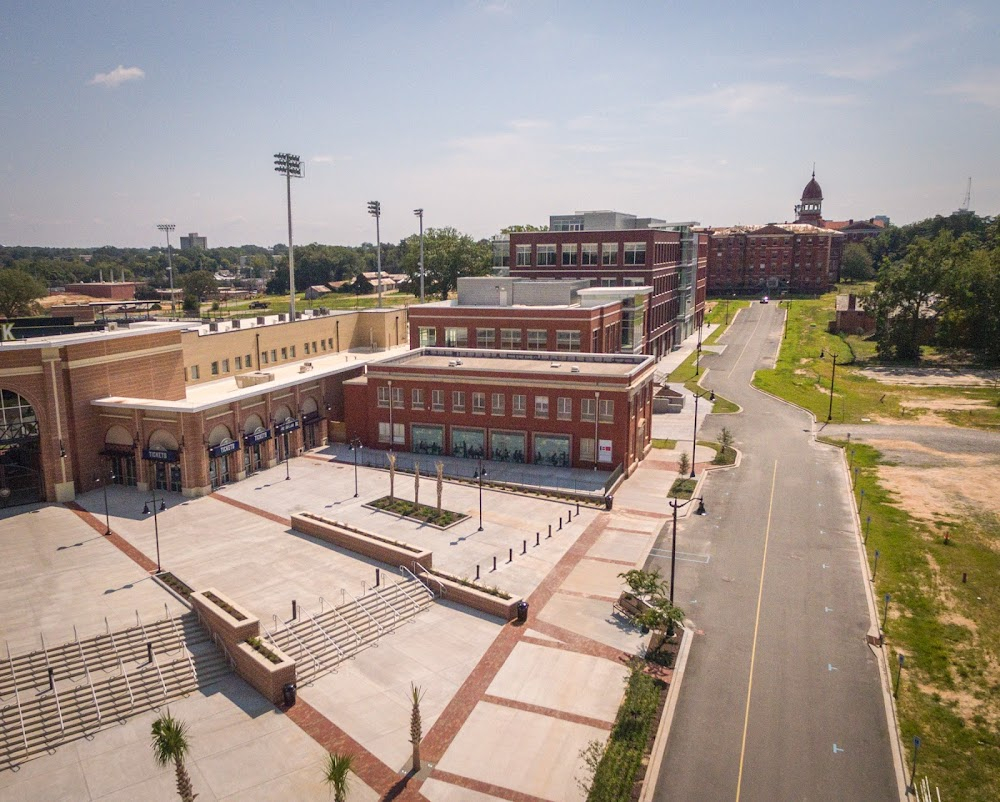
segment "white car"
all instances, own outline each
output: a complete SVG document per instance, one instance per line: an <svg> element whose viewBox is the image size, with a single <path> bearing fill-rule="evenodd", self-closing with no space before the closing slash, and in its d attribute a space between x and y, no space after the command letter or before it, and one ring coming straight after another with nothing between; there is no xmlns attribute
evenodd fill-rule
<svg viewBox="0 0 1000 802"><path fill-rule="evenodd" d="M769 297L767 296L763 296L760 302L761 304L765 304L769 303Z"/></svg>

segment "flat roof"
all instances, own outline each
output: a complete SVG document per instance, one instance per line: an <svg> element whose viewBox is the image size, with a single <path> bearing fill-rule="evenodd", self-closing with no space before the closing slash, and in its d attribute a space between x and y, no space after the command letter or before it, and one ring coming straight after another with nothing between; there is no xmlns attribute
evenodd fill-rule
<svg viewBox="0 0 1000 802"><path fill-rule="evenodd" d="M341 352L328 354L273 367L263 371L248 371L192 386L187 386L185 398L176 400L138 398L134 397L107 397L91 400L92 405L105 408L185 413L200 412L227 404L233 401L250 399L260 395L310 382L348 370L389 359L406 350L407 346L402 345L384 352ZM271 381L244 387L237 387L236 375L246 375L251 373L266 373L275 376Z"/></svg>
<svg viewBox="0 0 1000 802"><path fill-rule="evenodd" d="M613 354L595 354L571 352L507 351L480 349L432 348L413 349L415 350L380 362L384 366L429 369L452 375L457 371L484 372L553 374L625 377L654 364L654 357L647 355Z"/></svg>
<svg viewBox="0 0 1000 802"><path fill-rule="evenodd" d="M184 330L191 327L191 323L150 321L131 321L128 328L121 327L113 330L104 330L67 333L67 334L34 337L4 342L0 348L0 352L11 349L34 349L63 346L143 335L161 331Z"/></svg>

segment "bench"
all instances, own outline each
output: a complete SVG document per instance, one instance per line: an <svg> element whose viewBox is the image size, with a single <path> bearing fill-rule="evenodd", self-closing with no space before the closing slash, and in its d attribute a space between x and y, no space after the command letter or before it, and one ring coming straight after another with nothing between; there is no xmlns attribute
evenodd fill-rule
<svg viewBox="0 0 1000 802"><path fill-rule="evenodd" d="M629 592L623 591L617 600L613 604L613 613L620 612L631 620L651 607L649 603Z"/></svg>

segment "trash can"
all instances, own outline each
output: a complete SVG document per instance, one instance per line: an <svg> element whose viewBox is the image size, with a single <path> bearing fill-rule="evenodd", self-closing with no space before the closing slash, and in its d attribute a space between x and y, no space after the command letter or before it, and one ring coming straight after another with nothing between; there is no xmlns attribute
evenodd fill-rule
<svg viewBox="0 0 1000 802"><path fill-rule="evenodd" d="M605 506L608 511L612 510L613 504L613 496L607 495L605 498Z"/></svg>
<svg viewBox="0 0 1000 802"><path fill-rule="evenodd" d="M286 707L290 707L294 705L296 701L296 684L292 683L289 683L283 686L283 700Z"/></svg>
<svg viewBox="0 0 1000 802"><path fill-rule="evenodd" d="M528 603L522 600L516 604L516 613L517 617L516 619L518 623L523 623L527 622L528 612Z"/></svg>

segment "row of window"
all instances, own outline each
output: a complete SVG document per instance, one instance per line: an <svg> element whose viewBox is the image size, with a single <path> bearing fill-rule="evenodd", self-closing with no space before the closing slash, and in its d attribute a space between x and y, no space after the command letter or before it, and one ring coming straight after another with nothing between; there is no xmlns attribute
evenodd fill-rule
<svg viewBox="0 0 1000 802"><path fill-rule="evenodd" d="M597 243L565 243L560 247L557 261L557 246L553 244L540 244L535 247L535 262L532 261L532 245L516 245L516 266L554 266L560 264L565 267L578 266L619 265L619 243L604 243L599 246ZM646 242L639 243L625 243L621 263L625 265L646 265Z"/></svg>
<svg viewBox="0 0 1000 802"><path fill-rule="evenodd" d="M549 333L546 329L528 329L525 333L522 329L500 328L499 348L503 350L550 350ZM579 352L581 347L581 332L576 330L557 330L556 336L555 350ZM444 327L444 347L469 347L469 329L465 327ZM475 348L493 349L497 347L496 328L475 328L476 336ZM437 327L418 327L420 347L437 346Z"/></svg>
<svg viewBox="0 0 1000 802"><path fill-rule="evenodd" d="M212 361L210 365L210 376L224 375L234 372L253 369L253 363L251 354L248 354ZM296 359L296 345L260 351L260 367ZM303 350L305 355L311 355L334 350L334 341L332 337L326 339L303 342ZM200 377L200 365L192 365L187 370L187 378L191 381L198 381Z"/></svg>
<svg viewBox="0 0 1000 802"><path fill-rule="evenodd" d="M583 422L594 422L596 410L600 423L614 423L614 399L580 398L579 405L579 420ZM467 411L467 395L471 401L471 413L476 414L487 414L487 392L451 391L451 413L463 413ZM382 385L377 388L377 402L379 407L388 408L392 398L392 408L405 409L404 388ZM559 420L574 420L573 399L569 397L556 397L555 418ZM502 392L490 393L490 414L498 416L507 415L508 394ZM527 417L528 395L515 393L510 395L510 414L515 417ZM549 396L535 395L533 399L533 417L537 419L548 419L551 413ZM425 388L412 388L410 394L410 410L427 410L427 394ZM434 388L430 393L430 410L434 412L445 412L446 391Z"/></svg>

